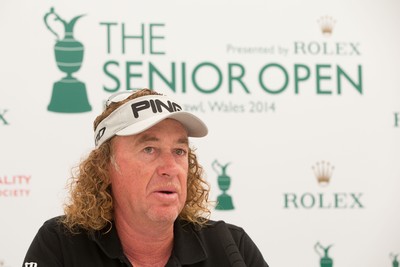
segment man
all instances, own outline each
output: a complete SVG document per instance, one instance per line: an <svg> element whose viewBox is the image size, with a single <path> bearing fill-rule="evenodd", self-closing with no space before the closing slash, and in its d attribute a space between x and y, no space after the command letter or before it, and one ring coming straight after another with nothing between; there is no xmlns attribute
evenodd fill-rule
<svg viewBox="0 0 400 267"><path fill-rule="evenodd" d="M50 267L61 266L94 267L133 266L137 267L146 266L205 266L268 266L259 250L243 229L220 221L216 222L207 219L210 213L208 200L209 188L202 176L202 168L198 163L194 152L189 145L188 137L204 137L208 131L206 126L199 118L182 110L181 106L169 98L147 88L133 93L127 92L111 96L103 113L97 117L94 123L96 147L80 165L75 178L71 180L71 200L65 207L65 215L50 220L44 223L31 244L24 261L25 266Z"/></svg>

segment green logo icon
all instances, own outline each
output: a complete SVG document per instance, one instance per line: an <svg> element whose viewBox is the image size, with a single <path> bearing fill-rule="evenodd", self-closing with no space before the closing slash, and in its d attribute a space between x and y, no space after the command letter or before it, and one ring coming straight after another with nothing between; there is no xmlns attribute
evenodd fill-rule
<svg viewBox="0 0 400 267"><path fill-rule="evenodd" d="M224 164L226 165L222 165L216 160L214 160L213 164L212 162L212 167L217 174L218 174L218 178L217 179L219 188L222 190L222 194L219 195L217 199L217 204L216 209L219 210L233 210L234 208L232 200L232 197L227 194L226 192L229 188L231 183L231 178L227 175L226 171L227 167L230 163Z"/></svg>
<svg viewBox="0 0 400 267"><path fill-rule="evenodd" d="M324 247L318 242L317 242L314 247L315 250L320 257L320 267L332 267L333 265L333 261L328 255L329 250L332 246L333 245L326 246L328 247Z"/></svg>
<svg viewBox="0 0 400 267"><path fill-rule="evenodd" d="M4 110L0 110L0 121L1 121L3 125L9 125L9 122L6 120L5 115L6 114L8 110L6 109Z"/></svg>
<svg viewBox="0 0 400 267"><path fill-rule="evenodd" d="M392 260L392 267L399 267L399 263L398 258L397 260L399 254L396 254L390 253L390 257Z"/></svg>
<svg viewBox="0 0 400 267"><path fill-rule="evenodd" d="M73 32L75 24L83 15L76 16L72 20L68 22L63 19L51 8L49 12L45 14L44 21L49 31L55 35L57 39L54 48L56 62L59 69L67 75L59 81L54 82L51 100L47 110L62 113L78 113L90 111L91 107L88 101L85 84L72 76L72 73L77 72L80 68L82 64L84 52L84 46L78 41L74 39ZM55 22L61 22L64 29L64 39L60 39L59 35L55 30Z"/></svg>

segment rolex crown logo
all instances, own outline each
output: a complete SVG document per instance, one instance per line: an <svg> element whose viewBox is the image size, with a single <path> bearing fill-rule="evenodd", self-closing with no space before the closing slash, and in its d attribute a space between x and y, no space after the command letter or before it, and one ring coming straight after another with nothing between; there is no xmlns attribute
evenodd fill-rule
<svg viewBox="0 0 400 267"><path fill-rule="evenodd" d="M322 16L318 21L319 24L322 32L324 36L329 36L332 34L334 25L335 25L336 21L330 16Z"/></svg>
<svg viewBox="0 0 400 267"><path fill-rule="evenodd" d="M323 161L319 161L321 162L317 162L312 168L319 184L321 185L325 185L329 184L333 174L334 166L332 166L329 162Z"/></svg>

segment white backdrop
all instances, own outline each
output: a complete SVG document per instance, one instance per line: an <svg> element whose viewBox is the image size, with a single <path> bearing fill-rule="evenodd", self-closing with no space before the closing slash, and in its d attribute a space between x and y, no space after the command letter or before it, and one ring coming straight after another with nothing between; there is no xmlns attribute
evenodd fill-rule
<svg viewBox="0 0 400 267"><path fill-rule="evenodd" d="M0 212L0 267L21 266L24 255L37 230L46 219L61 214L66 192L65 187L72 168L93 148L92 122L102 109L102 103L113 91L149 87L174 97L208 123L210 133L206 138L192 140L212 188L212 199L216 200L222 192L218 185L221 168L213 168L213 161L226 166L226 173L232 183L226 192L232 199L233 209L213 210L212 219L221 219L244 227L257 244L270 266L320 266L323 250L332 244L327 254L335 267L364 266L395 266L396 255L400 254L400 166L400 123L399 48L400 2L394 0L372 1L217 1L86 1L57 1L3 1L0 5L0 27L2 35L0 46ZM85 112L69 112L49 111L54 84L67 75L57 67L54 49L57 39L44 24L44 18L52 6L59 17L68 22L78 15L86 14L76 21L73 30L75 40L83 44L84 55L79 68L71 75L84 84L90 109ZM60 21L50 21L51 27L64 39L64 28ZM62 98L72 106L81 107L78 99ZM72 88L66 84L60 97ZM327 184L318 183L322 179L330 179ZM57 109L62 104L53 102Z"/></svg>

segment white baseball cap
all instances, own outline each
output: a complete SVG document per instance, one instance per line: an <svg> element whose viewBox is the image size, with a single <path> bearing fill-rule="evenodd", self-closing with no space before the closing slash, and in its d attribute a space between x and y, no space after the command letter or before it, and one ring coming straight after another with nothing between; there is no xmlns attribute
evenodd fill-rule
<svg viewBox="0 0 400 267"><path fill-rule="evenodd" d="M138 97L127 102L122 105L115 110L108 116L101 121L96 128L94 134L96 148L115 135L122 136L134 135L142 132L150 128L161 121L168 118L177 120L186 128L189 137L203 137L207 135L208 129L204 122L196 116L188 112L183 111L181 106L177 102L166 96L162 95L145 95L147 96ZM107 100L106 107L112 102L118 102L123 100L132 94L131 90L126 92L114 94Z"/></svg>

